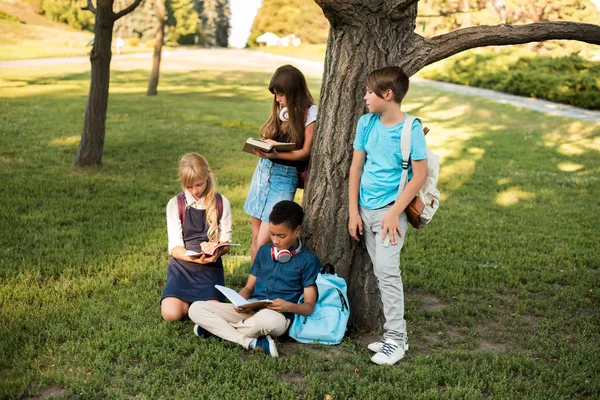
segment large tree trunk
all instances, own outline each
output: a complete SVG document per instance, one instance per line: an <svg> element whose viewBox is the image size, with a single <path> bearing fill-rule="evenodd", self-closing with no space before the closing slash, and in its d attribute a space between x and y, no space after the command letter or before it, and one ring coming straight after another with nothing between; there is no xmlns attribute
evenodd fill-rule
<svg viewBox="0 0 600 400"><path fill-rule="evenodd" d="M427 39L414 33L418 0L315 0L331 24L322 83L320 107L303 204L305 209L304 236L307 247L315 251L321 262L333 264L337 273L347 280L351 307L351 324L369 330L380 330L383 324L382 307L370 260L363 243L357 244L352 241L347 230L348 214L348 176L353 151L352 146L356 124L360 116L366 112L363 100L366 76L371 70L390 65L399 65L410 77L425 66L465 50L482 46L515 44L552 39L570 39L600 44L600 27L596 25L568 22L550 22L516 26L507 25L470 27Z"/></svg>
<svg viewBox="0 0 600 400"><path fill-rule="evenodd" d="M409 38L414 34L417 7L412 6L399 21L385 20L376 15L357 12L353 24L337 23L333 21L328 40L315 145L311 153L310 167L303 203L307 217L304 222L305 241L308 247L315 251L323 264L330 263L334 265L336 272L347 280L352 311L351 323L367 330L379 330L382 326L382 307L371 262L363 243L357 244L350 238L347 227L348 217L348 174L353 151L352 146L356 125L360 116L366 112L363 97L365 93L365 78L370 71L384 66L396 64L402 54L409 59L412 51Z"/></svg>
<svg viewBox="0 0 600 400"><path fill-rule="evenodd" d="M107 0L99 0L97 5L95 21L95 35L93 47L90 53L91 70L90 85L82 135L78 151L73 166L82 167L101 164L105 133L105 123L107 110L110 75L110 64L112 56L111 48L114 20L112 14L112 2Z"/></svg>
<svg viewBox="0 0 600 400"><path fill-rule="evenodd" d="M157 95L157 88L159 80L160 67L162 50L164 39L165 15L165 7L164 0L156 0L156 5L158 25L157 30L154 48L153 60L153 64L148 86L147 94L148 96Z"/></svg>

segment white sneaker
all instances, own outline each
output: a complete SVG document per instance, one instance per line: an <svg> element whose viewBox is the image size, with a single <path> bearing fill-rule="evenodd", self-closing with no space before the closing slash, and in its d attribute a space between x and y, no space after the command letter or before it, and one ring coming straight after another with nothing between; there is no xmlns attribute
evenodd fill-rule
<svg viewBox="0 0 600 400"><path fill-rule="evenodd" d="M379 365L392 365L403 358L405 354L404 346L399 345L395 340L387 338L384 343L381 351L375 354L371 359L371 361Z"/></svg>
<svg viewBox="0 0 600 400"><path fill-rule="evenodd" d="M368 345L368 349L372 351L373 352L377 353L382 351L385 341L382 337L379 341L371 343ZM405 341L404 344L404 351L408 351L409 347L409 345L407 341Z"/></svg>

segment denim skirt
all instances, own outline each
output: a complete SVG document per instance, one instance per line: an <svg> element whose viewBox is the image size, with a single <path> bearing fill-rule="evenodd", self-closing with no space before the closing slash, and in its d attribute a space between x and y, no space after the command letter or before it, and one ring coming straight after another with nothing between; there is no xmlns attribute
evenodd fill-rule
<svg viewBox="0 0 600 400"><path fill-rule="evenodd" d="M280 164L274 163L270 160L261 158L254 172L249 191L244 206L245 212L251 216L262 220L268 222L270 214L274 205L280 201L285 200L293 200L295 195L298 182L298 173L297 168Z"/></svg>

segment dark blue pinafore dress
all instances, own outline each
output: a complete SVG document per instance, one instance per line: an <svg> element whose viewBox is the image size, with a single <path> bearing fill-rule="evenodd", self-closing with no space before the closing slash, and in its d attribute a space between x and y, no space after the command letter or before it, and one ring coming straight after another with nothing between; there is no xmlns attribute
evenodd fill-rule
<svg viewBox="0 0 600 400"><path fill-rule="evenodd" d="M223 294L214 287L215 284L224 285L224 272L221 257L214 263L204 265L188 262L171 257L168 267L167 281L162 294L161 300L167 297L174 297L186 302L214 300L225 301ZM205 219L205 211L191 208L186 208L183 226L183 236L185 249L201 252L200 243L208 241L208 232L209 226Z"/></svg>

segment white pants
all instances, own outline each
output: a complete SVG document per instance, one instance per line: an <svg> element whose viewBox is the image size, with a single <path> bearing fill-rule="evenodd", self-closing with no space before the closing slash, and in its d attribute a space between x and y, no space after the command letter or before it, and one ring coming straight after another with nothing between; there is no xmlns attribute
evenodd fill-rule
<svg viewBox="0 0 600 400"><path fill-rule="evenodd" d="M283 335L286 331L290 322L283 314L269 309L263 309L255 313L251 311L241 313L234 310L234 306L229 303L222 303L202 301L196 301L190 307L188 313L190 319L198 325L214 335L226 340L239 344L248 349L250 341L259 336L269 335L276 337Z"/></svg>
<svg viewBox="0 0 600 400"><path fill-rule="evenodd" d="M397 244L384 247L382 241L382 229L381 224L384 216L390 210L391 206L387 206L376 210L370 210L360 207L360 213L363 223L363 230L367 249L373 265L373 270L377 280L383 306L385 320L383 337L386 339L390 338L398 342L404 343L407 339L406 324L404 317L404 300L403 287L400 269L400 253L408 227L408 221L405 211L400 216L399 225L402 235Z"/></svg>

